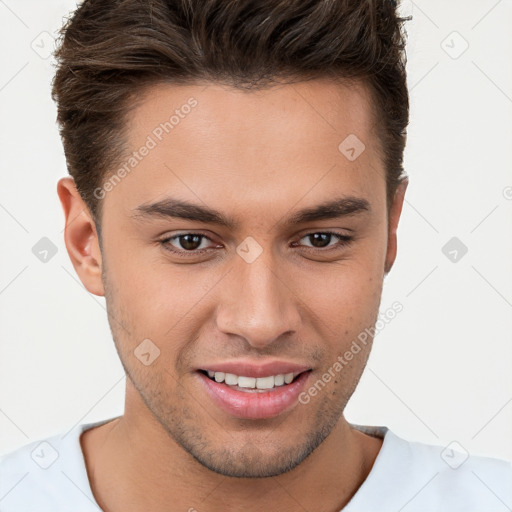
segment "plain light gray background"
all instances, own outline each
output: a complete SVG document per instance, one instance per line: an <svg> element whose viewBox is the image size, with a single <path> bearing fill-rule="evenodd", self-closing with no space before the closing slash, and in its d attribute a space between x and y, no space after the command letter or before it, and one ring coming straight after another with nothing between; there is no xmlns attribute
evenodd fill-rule
<svg viewBox="0 0 512 512"><path fill-rule="evenodd" d="M455 440L471 453L512 459L512 345L511 341L512 295L512 143L512 2L508 0L420 0L403 2L403 12L414 16L407 25L411 119L405 165L411 179L399 229L399 251L395 266L385 282L382 311L398 300L405 309L377 335L367 370L345 414L355 423L387 425L403 437L444 446ZM56 181L67 172L55 120L55 107L50 98L53 38L63 19L74 6L74 1L0 0L1 73L0 78L0 225L2 241L0 276L0 454L47 435L68 430L77 423L95 421L123 413L124 374L112 342L103 299L88 293L79 281L70 262L63 241L64 218L56 192ZM51 240L58 251L44 263L31 250L44 236ZM455 236L454 246L443 247ZM461 243L468 249L462 257Z"/></svg>

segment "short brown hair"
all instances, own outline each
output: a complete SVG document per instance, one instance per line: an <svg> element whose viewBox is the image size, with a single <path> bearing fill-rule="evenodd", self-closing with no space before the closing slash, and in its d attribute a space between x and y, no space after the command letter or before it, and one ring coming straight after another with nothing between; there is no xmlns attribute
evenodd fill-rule
<svg viewBox="0 0 512 512"><path fill-rule="evenodd" d="M348 80L362 80L371 91L386 175L388 207L403 174L403 154L409 117L409 102L406 80L405 32L401 24L409 18L398 17L396 1L385 0L85 0L61 29L59 45L55 53L57 68L53 83L52 96L58 107L58 120L68 168L96 223L100 228L101 203L94 193L127 152L125 135L126 115L134 101L146 87L160 83L186 84L201 81L227 83L238 88L261 88L280 79L287 83L321 77Z"/></svg>

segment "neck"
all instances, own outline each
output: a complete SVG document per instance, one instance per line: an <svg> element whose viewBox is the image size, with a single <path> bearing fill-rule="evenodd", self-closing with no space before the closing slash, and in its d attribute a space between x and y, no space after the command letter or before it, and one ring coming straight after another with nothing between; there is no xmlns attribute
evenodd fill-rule
<svg viewBox="0 0 512 512"><path fill-rule="evenodd" d="M215 512L230 509L253 512L265 509L282 511L313 510L320 512L339 511L344 507L367 477L382 444L381 440L366 435L351 428L343 416L330 434L319 447L296 468L278 476L267 478L236 478L223 476L204 467L174 441L153 416L127 407L123 417L85 432L81 440L92 490L101 508L106 512L150 510L160 512L191 510Z"/></svg>

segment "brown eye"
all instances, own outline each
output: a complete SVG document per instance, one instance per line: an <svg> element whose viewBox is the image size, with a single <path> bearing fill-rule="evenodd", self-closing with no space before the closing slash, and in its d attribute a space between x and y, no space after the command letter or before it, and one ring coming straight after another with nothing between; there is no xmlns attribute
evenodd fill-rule
<svg viewBox="0 0 512 512"><path fill-rule="evenodd" d="M332 235L327 233L315 233L313 234L307 236L307 237L312 244L313 247L318 248L322 248L328 246L332 238Z"/></svg>
<svg viewBox="0 0 512 512"><path fill-rule="evenodd" d="M188 235L180 235L177 237L179 245L186 250L197 250L201 244L202 239L203 238L199 235L186 234Z"/></svg>
<svg viewBox="0 0 512 512"><path fill-rule="evenodd" d="M204 241L211 241L206 235L191 233L184 233L165 238L159 242L168 251L182 255L194 255L202 253L209 249L207 245L203 246Z"/></svg>
<svg viewBox="0 0 512 512"><path fill-rule="evenodd" d="M309 241L311 245L304 245L304 247L312 249L317 249L321 250L327 248L334 248L344 246L349 244L353 239L353 237L332 232L316 232L314 233L310 233L302 237L301 240L305 239ZM333 245L332 242L334 238L335 243Z"/></svg>

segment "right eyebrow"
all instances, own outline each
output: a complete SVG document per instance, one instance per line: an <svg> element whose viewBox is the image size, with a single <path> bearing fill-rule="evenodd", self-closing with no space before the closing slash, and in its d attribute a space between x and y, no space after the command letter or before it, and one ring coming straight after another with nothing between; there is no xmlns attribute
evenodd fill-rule
<svg viewBox="0 0 512 512"><path fill-rule="evenodd" d="M206 206L196 204L175 198L168 197L157 202L147 204L143 204L135 208L133 216L142 220L154 218L177 218L210 224L214 224L234 230L239 224L233 219L227 217L217 211Z"/></svg>

